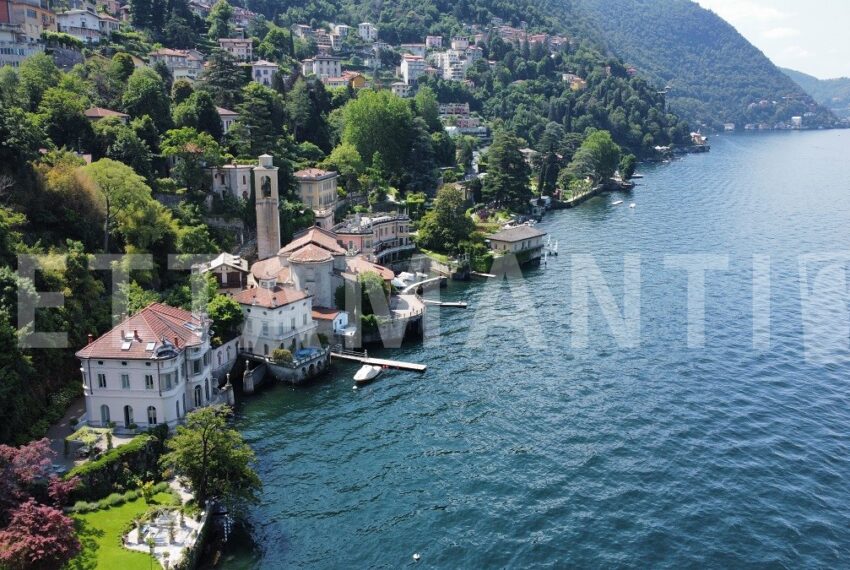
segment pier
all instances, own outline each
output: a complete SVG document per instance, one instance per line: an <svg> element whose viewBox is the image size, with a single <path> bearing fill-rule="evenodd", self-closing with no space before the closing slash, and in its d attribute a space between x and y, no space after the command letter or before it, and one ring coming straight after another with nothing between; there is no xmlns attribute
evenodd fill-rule
<svg viewBox="0 0 850 570"><path fill-rule="evenodd" d="M331 358L341 360L357 362L363 364L383 367L393 369L423 373L427 370L427 365L393 360L368 357L368 353L364 351L363 353L342 349L338 347L331 352Z"/></svg>
<svg viewBox="0 0 850 570"><path fill-rule="evenodd" d="M458 302L446 302L426 299L422 299L422 302L427 305L440 307L447 308L454 308L467 309L467 303L462 301Z"/></svg>

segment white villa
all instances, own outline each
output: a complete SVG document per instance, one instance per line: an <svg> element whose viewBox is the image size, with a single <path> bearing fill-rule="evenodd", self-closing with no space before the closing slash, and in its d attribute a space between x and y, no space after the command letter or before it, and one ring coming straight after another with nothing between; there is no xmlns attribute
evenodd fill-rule
<svg viewBox="0 0 850 570"><path fill-rule="evenodd" d="M363 22L358 25L358 34L360 38L367 42L373 42L377 40L378 36L378 28L371 23L367 22Z"/></svg>
<svg viewBox="0 0 850 570"><path fill-rule="evenodd" d="M76 357L80 359L88 426L105 427L114 422L117 427L130 430L164 424L172 427L179 423L188 411L214 403L217 398L211 367L210 321L186 311L155 302L127 319L96 340L90 337L89 344L77 352ZM230 357L235 358L235 349Z"/></svg>
<svg viewBox="0 0 850 570"><path fill-rule="evenodd" d="M251 63L252 71L252 79L257 82L267 86L270 86L273 79L279 69L277 64L264 60L259 60Z"/></svg>
<svg viewBox="0 0 850 570"><path fill-rule="evenodd" d="M239 117L239 115L237 112L220 107L216 107L216 110L219 116L222 125L223 133L226 134L230 129Z"/></svg>
<svg viewBox="0 0 850 570"><path fill-rule="evenodd" d="M313 58L307 59L302 62L302 73L304 76L315 75L321 79L329 77L340 77L342 73L340 58L324 55L318 55Z"/></svg>

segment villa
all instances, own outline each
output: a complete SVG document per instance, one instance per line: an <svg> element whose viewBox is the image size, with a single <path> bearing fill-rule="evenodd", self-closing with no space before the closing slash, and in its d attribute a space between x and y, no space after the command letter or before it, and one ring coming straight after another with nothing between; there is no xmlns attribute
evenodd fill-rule
<svg viewBox="0 0 850 570"><path fill-rule="evenodd" d="M121 429L132 430L164 424L173 427L180 422L188 411L218 402L218 397L213 372L213 351L210 344L210 321L198 315L154 302L95 340L91 335L87 345L75 354L80 361L86 409L86 422L89 426L104 427L114 424ZM228 345L229 359L236 359L235 347Z"/></svg>

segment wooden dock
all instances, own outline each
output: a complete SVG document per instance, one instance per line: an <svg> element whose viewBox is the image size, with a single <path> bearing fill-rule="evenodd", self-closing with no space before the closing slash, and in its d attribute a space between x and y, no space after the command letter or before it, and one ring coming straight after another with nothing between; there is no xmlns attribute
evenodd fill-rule
<svg viewBox="0 0 850 570"><path fill-rule="evenodd" d="M360 353L344 350L342 351L331 351L331 358L341 360L357 362L367 365L379 366L387 368L414 372L423 373L427 370L427 365L393 360L368 357L368 353Z"/></svg>
<svg viewBox="0 0 850 570"><path fill-rule="evenodd" d="M446 302L426 299L422 299L422 302L427 305L436 306L447 308L455 308L466 309L468 305L466 302Z"/></svg>

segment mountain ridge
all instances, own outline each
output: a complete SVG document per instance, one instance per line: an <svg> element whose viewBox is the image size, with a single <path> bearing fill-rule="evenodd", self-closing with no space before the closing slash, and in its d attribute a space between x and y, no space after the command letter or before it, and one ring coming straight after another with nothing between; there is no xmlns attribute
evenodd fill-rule
<svg viewBox="0 0 850 570"><path fill-rule="evenodd" d="M837 116L841 118L850 119L850 77L842 77L826 79L821 79L806 73L787 68L779 68L782 72L786 74L808 93L820 104L828 108Z"/></svg>
<svg viewBox="0 0 850 570"><path fill-rule="evenodd" d="M689 0L575 0L572 4L582 17L592 22L609 52L635 66L640 74L662 87L669 86L668 101L672 110L697 123L719 129L722 123L733 122L740 127L748 123L770 125L786 124L794 114L805 116L808 127L831 126L836 119L740 34L733 26L714 13Z"/></svg>

